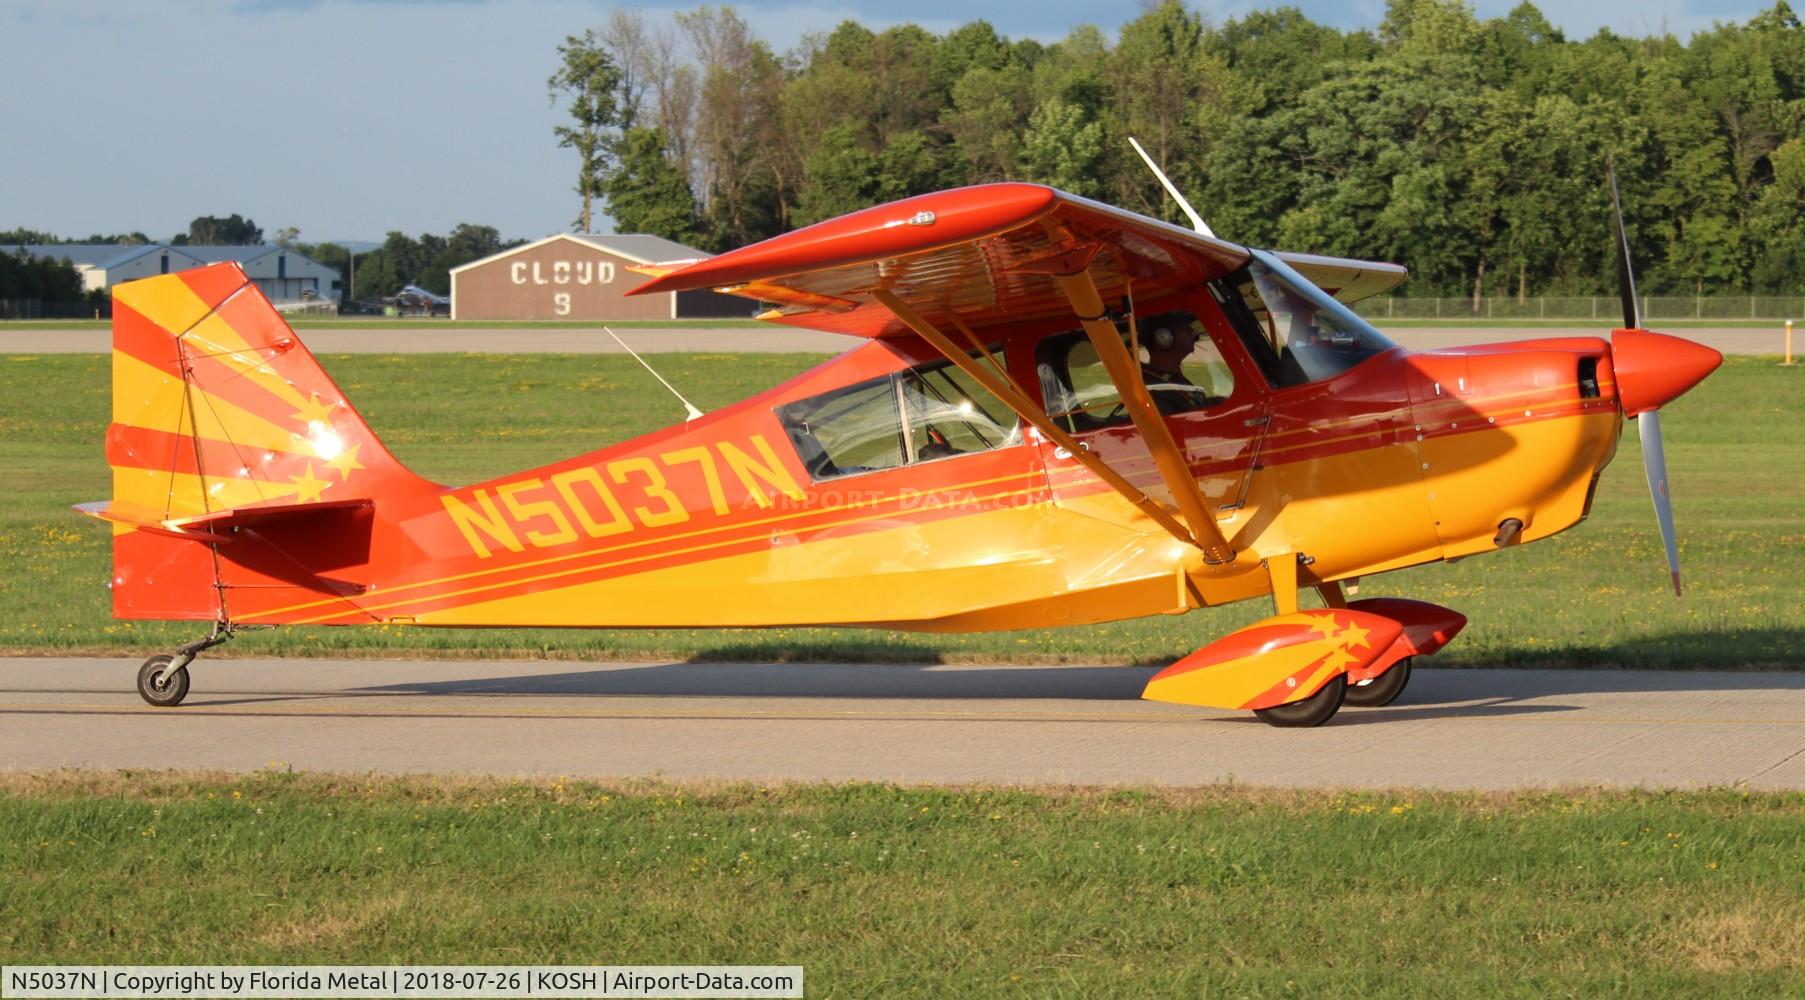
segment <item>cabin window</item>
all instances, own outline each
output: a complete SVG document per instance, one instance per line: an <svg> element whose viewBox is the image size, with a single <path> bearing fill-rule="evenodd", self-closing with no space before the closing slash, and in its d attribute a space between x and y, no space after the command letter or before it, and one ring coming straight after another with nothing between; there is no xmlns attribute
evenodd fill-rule
<svg viewBox="0 0 1805 1000"><path fill-rule="evenodd" d="M957 366L947 362L913 368L899 375L902 400L907 415L913 457L916 462L987 450L1019 442L1019 422L1011 411Z"/></svg>
<svg viewBox="0 0 1805 1000"><path fill-rule="evenodd" d="M1247 269L1213 281L1209 288L1271 386L1283 388L1332 378L1395 345L1345 307L1294 273L1286 274L1255 260Z"/></svg>
<svg viewBox="0 0 1805 1000"><path fill-rule="evenodd" d="M782 406L776 411L810 476L817 481L990 450L1021 441L1018 420L1003 404L950 362L939 362L916 367Z"/></svg>
<svg viewBox="0 0 1805 1000"><path fill-rule="evenodd" d="M1140 373L1159 411L1168 415L1204 410L1226 400L1233 392L1234 381L1231 370L1193 312L1179 310L1145 316L1138 319ZM1131 417L1087 335L1082 330L1048 337L1037 350L1037 364L1047 413L1070 433L1130 423Z"/></svg>

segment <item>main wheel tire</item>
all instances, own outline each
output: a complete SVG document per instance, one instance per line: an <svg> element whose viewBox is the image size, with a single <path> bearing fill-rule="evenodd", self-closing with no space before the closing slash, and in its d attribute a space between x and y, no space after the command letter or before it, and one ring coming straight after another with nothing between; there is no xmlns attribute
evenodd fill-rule
<svg viewBox="0 0 1805 1000"><path fill-rule="evenodd" d="M1349 685L1345 697L1345 705L1366 708L1384 707L1391 704L1402 694L1410 678L1413 658L1403 658L1367 685Z"/></svg>
<svg viewBox="0 0 1805 1000"><path fill-rule="evenodd" d="M1255 709L1255 714L1263 721L1276 727L1291 728L1303 728L1319 726L1334 716L1341 706L1348 689L1345 674L1339 674L1323 685L1315 694L1299 701L1264 709Z"/></svg>
<svg viewBox="0 0 1805 1000"><path fill-rule="evenodd" d="M137 679L138 692L145 702L156 707L175 707L185 699L190 687L190 679L185 666L172 671L168 669L175 659L171 655L159 654L146 660L141 667Z"/></svg>

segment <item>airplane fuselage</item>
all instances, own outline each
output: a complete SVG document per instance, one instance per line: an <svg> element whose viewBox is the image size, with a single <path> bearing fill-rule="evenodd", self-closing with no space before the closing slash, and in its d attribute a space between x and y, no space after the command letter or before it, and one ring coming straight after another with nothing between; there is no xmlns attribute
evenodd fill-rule
<svg viewBox="0 0 1805 1000"><path fill-rule="evenodd" d="M1200 293L1144 306L1144 316L1182 308L1200 319L1231 388L1199 407L1164 417L1236 558L1213 566L1047 439L1011 417L963 430L969 411L941 394L935 419L967 447L956 448L933 422L895 428L899 444L860 445L872 467L833 465L798 443L822 421L855 419L863 392L906 424L919 374L935 378L943 357L915 337L873 340L768 391L694 421L546 466L451 490L396 476L353 537L318 541L308 574L286 573L255 549L292 550L292 539L242 537L227 547L221 577L232 620L247 623L612 627L867 625L917 630L980 631L1086 623L1192 610L1272 593L1267 559L1296 559L1300 585L1359 577L1546 537L1584 518L1596 476L1613 455L1621 423L1606 342L1585 338L1426 353L1389 349L1324 379L1277 387L1211 297ZM1103 415L1071 423L1072 436L1157 500L1170 500L1135 428ZM1047 344L1071 335L1069 318L1051 317L1008 330L982 330L1015 385L1047 391ZM200 617L205 601L126 586L115 591L121 617ZM320 500L364 472L324 478ZM187 544L131 535L121 543L148 546ZM197 550L193 587L208 587Z"/></svg>

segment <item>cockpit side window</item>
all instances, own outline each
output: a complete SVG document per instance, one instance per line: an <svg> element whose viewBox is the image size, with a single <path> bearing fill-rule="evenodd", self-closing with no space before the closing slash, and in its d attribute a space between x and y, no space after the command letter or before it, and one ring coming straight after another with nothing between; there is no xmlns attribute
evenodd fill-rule
<svg viewBox="0 0 1805 1000"><path fill-rule="evenodd" d="M1209 289L1263 374L1274 387L1283 388L1329 379L1394 346L1379 332L1280 262L1267 256L1250 263L1246 269L1212 281Z"/></svg>
<svg viewBox="0 0 1805 1000"><path fill-rule="evenodd" d="M897 467L907 460L896 392L890 377L886 376L779 407L779 416L811 477L818 480Z"/></svg>
<svg viewBox="0 0 1805 1000"><path fill-rule="evenodd" d="M1195 315L1185 309L1138 317L1139 359L1142 377L1160 413L1167 415L1203 410L1226 400L1233 392L1234 382L1231 370ZM1075 433L1130 423L1132 419L1087 335L1080 330L1048 337L1037 347L1036 360L1047 413L1069 432ZM1129 336L1124 322L1122 336Z"/></svg>
<svg viewBox="0 0 1805 1000"><path fill-rule="evenodd" d="M1019 422L1011 411L963 371L949 362L914 367L898 376L915 461L925 461L967 453L984 451L1020 442Z"/></svg>
<svg viewBox="0 0 1805 1000"><path fill-rule="evenodd" d="M818 481L984 451L1021 442L1019 422L1006 406L950 362L933 362L781 406L776 412L811 477Z"/></svg>

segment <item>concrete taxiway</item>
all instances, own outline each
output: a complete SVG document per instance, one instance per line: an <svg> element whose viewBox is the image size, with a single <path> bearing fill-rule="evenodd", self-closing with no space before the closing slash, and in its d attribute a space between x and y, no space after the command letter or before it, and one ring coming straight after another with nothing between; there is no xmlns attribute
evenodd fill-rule
<svg viewBox="0 0 1805 1000"><path fill-rule="evenodd" d="M177 710L148 708L133 691L137 660L0 658L0 768L155 768L249 770L275 765L314 771L532 776L843 780L951 783L1201 784L1226 781L1287 786L1494 789L1580 784L1680 787L1739 785L1764 789L1805 789L1805 673L1500 670L1419 670L1401 701L1387 709L1347 709L1319 730L1277 730L1243 714L1139 702L1150 669L1113 666L983 666L279 660L201 659L193 669L193 693Z"/></svg>

